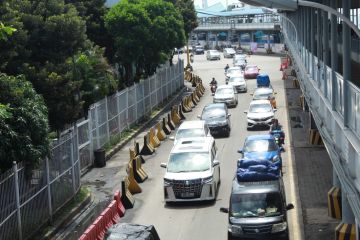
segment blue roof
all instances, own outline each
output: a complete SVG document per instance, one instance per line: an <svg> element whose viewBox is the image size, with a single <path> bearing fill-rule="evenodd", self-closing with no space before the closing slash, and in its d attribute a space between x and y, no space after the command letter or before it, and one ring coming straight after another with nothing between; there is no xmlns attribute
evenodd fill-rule
<svg viewBox="0 0 360 240"><path fill-rule="evenodd" d="M263 134L261 135L251 135L246 138L246 141L251 140L260 140L273 139L273 136L269 134Z"/></svg>
<svg viewBox="0 0 360 240"><path fill-rule="evenodd" d="M232 16L247 15L254 14L263 14L268 12L268 11L262 8L248 7L246 7L235 9L231 11L226 11L226 8L220 3L216 4L204 9L197 9L197 17L202 17L221 16L227 17Z"/></svg>

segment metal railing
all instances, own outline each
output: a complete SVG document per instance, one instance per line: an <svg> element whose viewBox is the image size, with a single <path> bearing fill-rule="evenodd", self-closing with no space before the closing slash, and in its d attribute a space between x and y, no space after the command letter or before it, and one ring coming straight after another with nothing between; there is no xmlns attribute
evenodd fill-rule
<svg viewBox="0 0 360 240"><path fill-rule="evenodd" d="M88 119L77 122L70 128L63 132L59 140L54 141L50 158L43 161L37 169L28 174L23 163L14 164L12 169L0 175L0 240L28 239L45 223L52 220L54 213L67 203L77 193L81 186L80 179L82 170L92 166L94 158L93 150L101 148L114 136L122 133L129 125L150 114L152 110L173 94L184 85L184 64L181 60L173 66L165 66L157 70L156 74L129 88L123 90L105 98L91 106L89 110Z"/></svg>

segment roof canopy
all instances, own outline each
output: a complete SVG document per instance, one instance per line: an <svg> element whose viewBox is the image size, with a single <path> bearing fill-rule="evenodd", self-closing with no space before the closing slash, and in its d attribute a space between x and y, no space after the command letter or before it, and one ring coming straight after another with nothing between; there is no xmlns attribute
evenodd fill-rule
<svg viewBox="0 0 360 240"><path fill-rule="evenodd" d="M242 2L255 6L259 6L276 9L283 10L288 10L293 11L297 9L297 1L295 0L242 0Z"/></svg>

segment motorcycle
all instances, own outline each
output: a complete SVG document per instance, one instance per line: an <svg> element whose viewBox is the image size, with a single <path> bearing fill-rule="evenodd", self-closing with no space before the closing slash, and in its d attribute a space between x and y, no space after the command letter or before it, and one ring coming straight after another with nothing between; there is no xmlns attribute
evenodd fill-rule
<svg viewBox="0 0 360 240"><path fill-rule="evenodd" d="M285 135L282 129L273 129L275 130L271 130L270 133L274 138L276 143L279 147L283 147L282 146L284 143Z"/></svg>
<svg viewBox="0 0 360 240"><path fill-rule="evenodd" d="M217 87L217 84L210 84L210 88L212 95L214 95L216 91Z"/></svg>

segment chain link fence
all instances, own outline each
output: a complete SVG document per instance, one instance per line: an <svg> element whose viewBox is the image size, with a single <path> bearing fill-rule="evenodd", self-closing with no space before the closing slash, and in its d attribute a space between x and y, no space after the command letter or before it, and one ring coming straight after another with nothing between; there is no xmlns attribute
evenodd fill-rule
<svg viewBox="0 0 360 240"><path fill-rule="evenodd" d="M173 94L184 85L184 64L182 60L172 66L165 66L157 70L156 74L129 88L125 89L94 104L90 107L87 119L76 122L73 126L62 133L60 139L53 142L50 158L43 161L37 169L28 174L23 163L14 163L13 168L0 175L0 240L15 239L27 239L40 229L42 225L52 220L54 213L67 203L78 191L81 185L80 181L81 171L93 165L94 155L94 150L101 148L114 136L119 135L131 125L143 117L150 114L152 110Z"/></svg>

